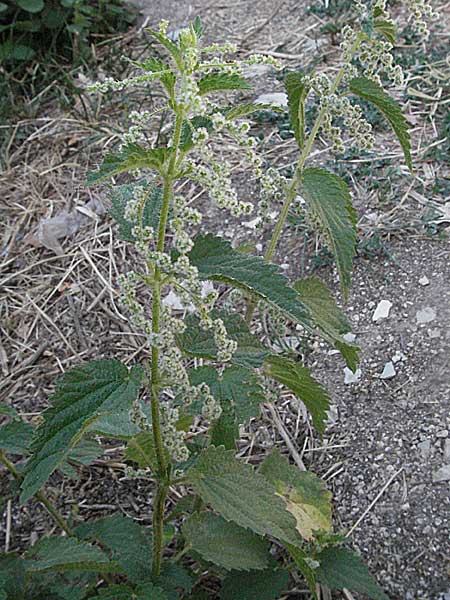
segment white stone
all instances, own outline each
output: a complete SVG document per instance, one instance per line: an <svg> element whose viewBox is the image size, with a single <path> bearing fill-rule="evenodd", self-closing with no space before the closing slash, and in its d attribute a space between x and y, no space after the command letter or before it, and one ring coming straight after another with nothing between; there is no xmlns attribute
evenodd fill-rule
<svg viewBox="0 0 450 600"><path fill-rule="evenodd" d="M392 361L394 364L399 362L405 359L405 355L400 351L397 351L392 357Z"/></svg>
<svg viewBox="0 0 450 600"><path fill-rule="evenodd" d="M249 229L255 229L258 224L262 221L261 217L257 217L249 221L245 222L242 223L244 227L248 228Z"/></svg>
<svg viewBox="0 0 450 600"><path fill-rule="evenodd" d="M435 310L431 307L426 307L416 312L416 320L418 324L423 324L428 323L432 321L436 318L436 314Z"/></svg>
<svg viewBox="0 0 450 600"><path fill-rule="evenodd" d="M347 342L350 343L355 342L356 336L354 333L350 332L346 333L341 337Z"/></svg>
<svg viewBox="0 0 450 600"><path fill-rule="evenodd" d="M445 465L436 471L433 475L433 481L436 482L445 482L450 480L450 465Z"/></svg>
<svg viewBox="0 0 450 600"><path fill-rule="evenodd" d="M275 92L273 93L268 93L260 95L255 101L256 104L271 104L277 106L284 107L288 107L288 98L286 93L281 92L279 93Z"/></svg>
<svg viewBox="0 0 450 600"><path fill-rule="evenodd" d="M417 447L424 458L428 458L431 452L431 441L428 439L425 440L417 444Z"/></svg>
<svg viewBox="0 0 450 600"><path fill-rule="evenodd" d="M422 276L419 280L419 284L422 286L426 286L430 283L428 278L426 276Z"/></svg>
<svg viewBox="0 0 450 600"><path fill-rule="evenodd" d="M381 300L377 306L372 317L373 321L377 322L380 320L388 318L392 304L389 300Z"/></svg>
<svg viewBox="0 0 450 600"><path fill-rule="evenodd" d="M355 373L353 373L348 367L344 367L344 384L348 384L347 385L355 383L359 381L361 377L362 373L360 369L357 369Z"/></svg>
<svg viewBox="0 0 450 600"><path fill-rule="evenodd" d="M384 366L384 368L382 374L380 375L381 379L389 379L395 376L397 374L396 373L393 362L389 360Z"/></svg>

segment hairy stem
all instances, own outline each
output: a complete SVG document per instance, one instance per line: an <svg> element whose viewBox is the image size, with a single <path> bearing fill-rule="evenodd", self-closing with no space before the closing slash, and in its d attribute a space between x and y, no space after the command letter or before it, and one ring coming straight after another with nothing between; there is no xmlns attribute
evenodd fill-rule
<svg viewBox="0 0 450 600"><path fill-rule="evenodd" d="M153 509L153 524L154 546L152 572L155 577L160 575L163 543L163 528L164 506L168 488L167 484L169 475L161 432L159 397L159 388L160 378L158 365L159 359L159 349L153 345L151 353L151 401L152 429L158 464L158 480L156 497ZM183 120L183 114L177 113L172 147L173 149L167 172L164 178L163 200L158 233L157 250L163 253L165 240L170 201L173 194L173 187L176 174L177 158ZM157 335L160 331L161 293L161 269L156 265L154 272L152 311L152 331Z"/></svg>
<svg viewBox="0 0 450 600"><path fill-rule="evenodd" d="M297 191L301 178L305 164L308 158L321 125L327 109L324 105L320 110L317 116L307 140L304 146L292 180L286 191L286 198L282 208L264 256L266 261L270 261L274 253L288 216L290 206L297 195ZM331 87L330 94L334 94L342 80L346 70L347 62L341 66ZM254 300L248 303L245 317L247 322L250 323L256 306ZM363 37L360 33L355 40L350 51L351 56L353 56L362 42Z"/></svg>
<svg viewBox="0 0 450 600"><path fill-rule="evenodd" d="M48 512L60 527L67 535L72 537L75 536L73 531L62 516L59 513L47 497L40 490L34 494L37 500L42 503ZM13 476L16 480L20 482L23 480L23 476L18 471L14 465L10 462L1 449L0 452L0 461Z"/></svg>

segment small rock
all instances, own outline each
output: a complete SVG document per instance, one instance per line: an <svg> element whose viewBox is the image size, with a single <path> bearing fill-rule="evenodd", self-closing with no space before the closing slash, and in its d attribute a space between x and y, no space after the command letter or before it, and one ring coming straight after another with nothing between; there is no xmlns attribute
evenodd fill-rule
<svg viewBox="0 0 450 600"><path fill-rule="evenodd" d="M436 313L434 309L430 307L424 307L426 308L420 310L416 312L416 320L418 324L423 324L428 323L432 321L436 318Z"/></svg>
<svg viewBox="0 0 450 600"><path fill-rule="evenodd" d="M430 283L428 278L426 276L422 276L419 280L419 284L422 286L426 286Z"/></svg>
<svg viewBox="0 0 450 600"><path fill-rule="evenodd" d="M417 447L421 454L423 458L427 458L430 456L431 450L431 441L428 439L425 440L417 444Z"/></svg>
<svg viewBox="0 0 450 600"><path fill-rule="evenodd" d="M381 300L377 306L373 315L372 320L376 322L378 321L389 317L389 313L392 306L391 302L387 300Z"/></svg>
<svg viewBox="0 0 450 600"><path fill-rule="evenodd" d="M277 106L284 107L288 107L288 99L287 94L282 92L278 93L269 93L260 95L255 101L256 104L271 104Z"/></svg>
<svg viewBox="0 0 450 600"><path fill-rule="evenodd" d="M450 460L450 439L446 439L444 443L444 459L446 460Z"/></svg>
<svg viewBox="0 0 450 600"><path fill-rule="evenodd" d="M355 341L356 337L356 335L351 332L347 332L349 333L345 333L342 337L346 342L351 343Z"/></svg>
<svg viewBox="0 0 450 600"><path fill-rule="evenodd" d="M405 355L402 352L398 351L397 351L392 358L392 362L395 363L399 362L405 359Z"/></svg>
<svg viewBox="0 0 450 600"><path fill-rule="evenodd" d="M436 328L432 328L434 329L428 329L427 331L429 338L434 339L441 337L441 333L440 329Z"/></svg>
<svg viewBox="0 0 450 600"><path fill-rule="evenodd" d="M389 379L395 376L397 374L396 373L393 362L389 360L384 366L383 372L380 376L381 379Z"/></svg>
<svg viewBox="0 0 450 600"><path fill-rule="evenodd" d="M436 437L441 438L447 438L449 433L447 429L442 429L444 430L441 430L436 433Z"/></svg>
<svg viewBox="0 0 450 600"><path fill-rule="evenodd" d="M360 379L362 374L361 369L357 369L355 373L353 373L348 367L344 367L344 384L348 384L347 385L358 382Z"/></svg>
<svg viewBox="0 0 450 600"><path fill-rule="evenodd" d="M445 482L450 480L450 465L445 465L436 471L433 475L433 481L436 482Z"/></svg>
<svg viewBox="0 0 450 600"><path fill-rule="evenodd" d="M243 222L242 225L247 228L250 229L256 229L257 225L262 221L262 218L258 216L250 221Z"/></svg>
<svg viewBox="0 0 450 600"><path fill-rule="evenodd" d="M256 78L261 77L267 74L271 69L270 65L260 64L253 65L245 66L243 74L245 78Z"/></svg>

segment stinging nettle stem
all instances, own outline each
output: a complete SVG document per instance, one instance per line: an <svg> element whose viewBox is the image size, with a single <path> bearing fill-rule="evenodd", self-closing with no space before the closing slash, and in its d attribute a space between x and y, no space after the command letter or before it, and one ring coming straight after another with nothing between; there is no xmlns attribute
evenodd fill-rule
<svg viewBox="0 0 450 600"><path fill-rule="evenodd" d="M151 353L151 402L152 428L159 470L156 496L153 508L153 524L154 546L152 572L155 577L160 576L163 542L163 531L164 505L168 489L168 471L161 431L159 399L159 371L158 367L159 355L159 349L153 345ZM183 121L183 115L178 107L173 138L173 151L164 180L163 202L158 232L157 251L163 253L165 240L170 201L173 194L173 187L176 174L177 159ZM152 305L152 332L156 334L160 332L161 293L161 269L156 265L154 272L153 298Z"/></svg>
<svg viewBox="0 0 450 600"><path fill-rule="evenodd" d="M286 192L286 198L281 210L280 214L268 246L264 255L265 260L269 263L274 253L289 213L289 209L296 196L304 167L312 148L313 144L318 133L327 109L326 106L322 106L319 112L303 149L292 180ZM343 64L339 70L333 83L330 90L330 94L334 94L342 80L345 73L346 64ZM363 40L363 35L361 32L356 38L350 50L350 58L354 55ZM250 324L256 305L253 300L248 303L245 318Z"/></svg>

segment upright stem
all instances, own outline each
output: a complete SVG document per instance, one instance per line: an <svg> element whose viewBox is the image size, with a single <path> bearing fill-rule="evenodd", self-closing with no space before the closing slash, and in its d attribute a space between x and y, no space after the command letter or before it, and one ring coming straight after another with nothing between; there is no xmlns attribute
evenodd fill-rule
<svg viewBox="0 0 450 600"><path fill-rule="evenodd" d="M41 491L35 492L35 497L41 502L55 521L68 536L74 536L75 534L47 497ZM0 449L0 461L13 476L19 482L23 480L23 477L12 463L8 459Z"/></svg>
<svg viewBox="0 0 450 600"><path fill-rule="evenodd" d="M270 261L274 253L287 218L291 204L295 198L305 164L309 155L327 109L324 105L319 112L303 149L292 180L286 191L286 198L281 210L280 214L264 256L266 261ZM347 64L343 64L339 70L333 83L330 90L330 95L335 93L345 73ZM256 304L252 301L247 304L246 318L247 324L251 321ZM352 57L361 43L363 37L360 33L356 38L350 50L350 53Z"/></svg>
<svg viewBox="0 0 450 600"><path fill-rule="evenodd" d="M163 543L163 529L164 507L168 489L168 471L161 432L159 398L159 349L153 345L151 353L151 401L152 429L159 470L156 496L153 508L153 527L154 545L152 571L153 575L157 577L160 573ZM183 115L177 113L172 146L173 150L164 180L163 199L158 233L157 250L163 253L165 240L170 200L173 194L173 187L176 174L177 159L183 121ZM154 273L153 298L152 305L152 331L157 335L160 331L161 291L161 269L156 265Z"/></svg>

